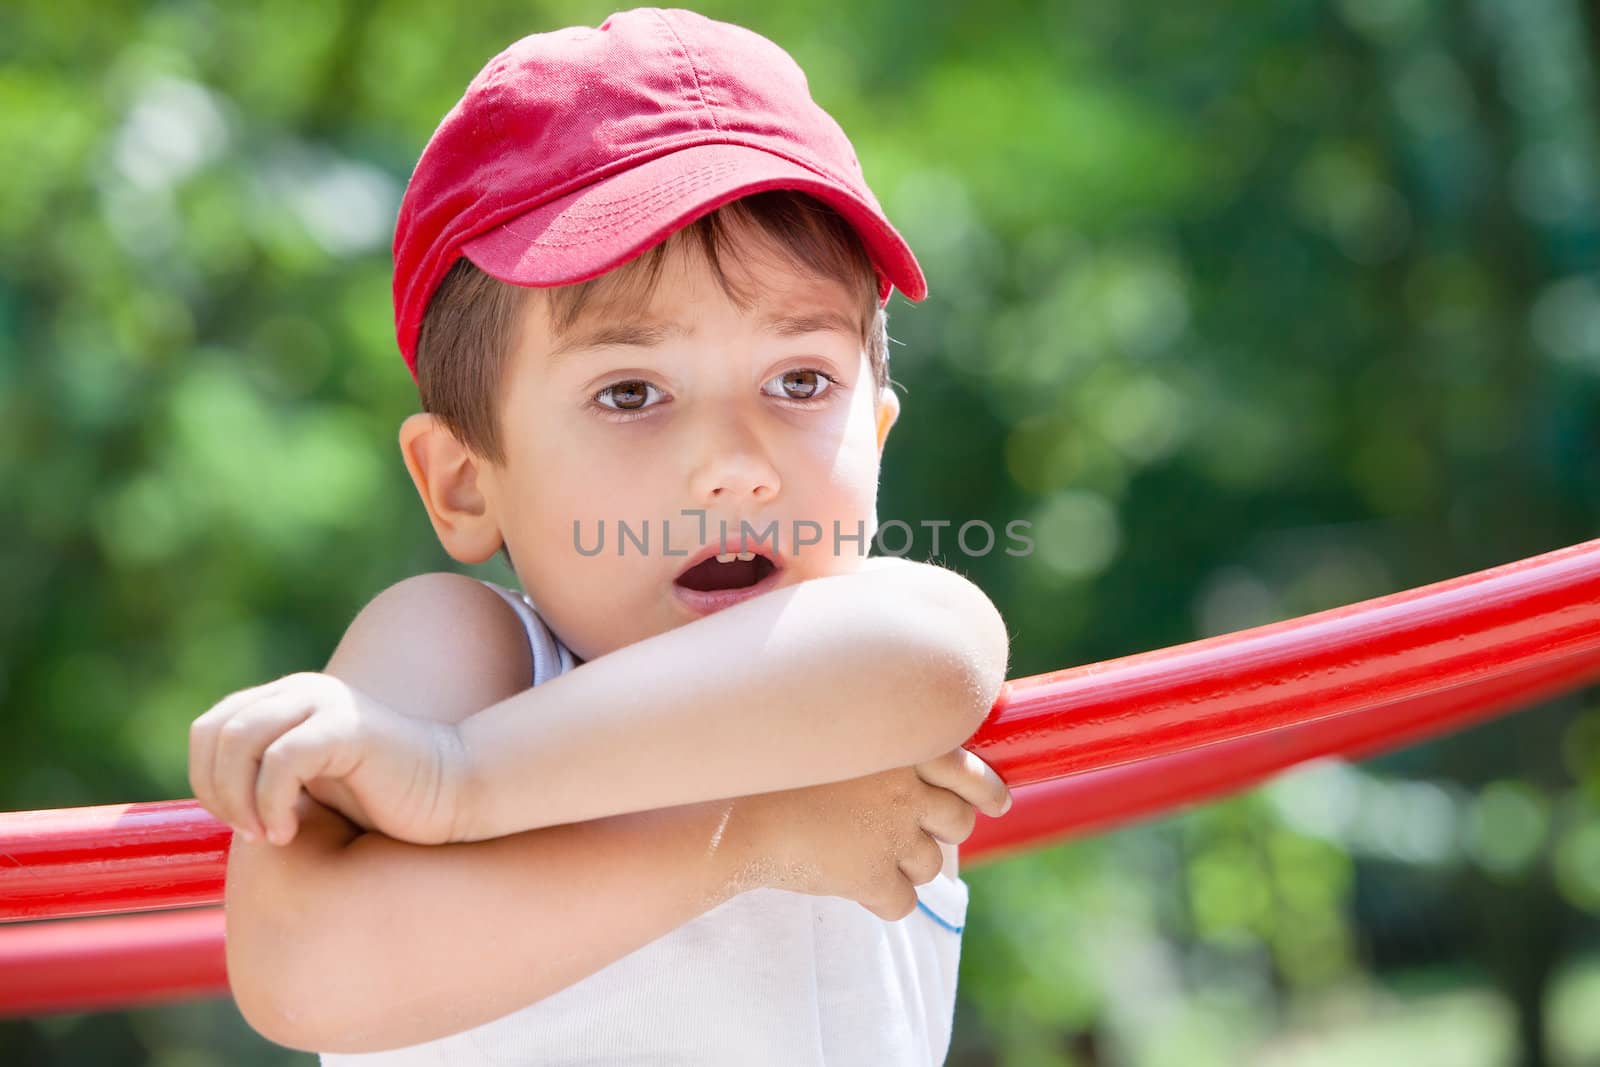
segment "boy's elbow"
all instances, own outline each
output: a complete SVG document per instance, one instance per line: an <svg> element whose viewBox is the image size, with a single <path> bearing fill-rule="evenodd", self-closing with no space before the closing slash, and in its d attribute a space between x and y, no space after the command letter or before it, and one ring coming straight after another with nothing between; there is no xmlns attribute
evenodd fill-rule
<svg viewBox="0 0 1600 1067"><path fill-rule="evenodd" d="M230 924L227 964L232 995L242 1017L262 1038L287 1048L314 1053L357 1053L377 1050L381 1045L353 1039L362 1022L343 993L356 985L340 973L331 938L318 929L307 929L265 945L266 937L246 937L235 945Z"/></svg>
<svg viewBox="0 0 1600 1067"><path fill-rule="evenodd" d="M246 991L249 987L238 979L230 969L230 983L236 1007L247 1024L260 1036L271 1043L294 1050L314 1053L328 1050L315 1041L309 1031L298 1023L295 1008L269 990L257 989Z"/></svg>
<svg viewBox="0 0 1600 1067"><path fill-rule="evenodd" d="M316 805L301 805L302 821L296 839L287 846L235 841L230 850L225 896L225 953L230 992L242 1017L262 1038L285 1047L308 1052L344 1051L328 1045L330 1032L339 1029L337 988L348 984L341 971L340 931L350 925L349 916L339 914L349 894L329 884L335 855L353 836L352 828L338 815Z"/></svg>
<svg viewBox="0 0 1600 1067"><path fill-rule="evenodd" d="M227 920L226 965L232 999L245 1022L264 1039L284 1047L308 1052L327 1051L320 1046L311 1014L308 984L294 977L294 944L306 945L314 935L304 930L291 939L281 939L259 928L255 922L235 914L242 909L230 908Z"/></svg>
<svg viewBox="0 0 1600 1067"><path fill-rule="evenodd" d="M907 623L895 631L910 639L910 646L901 650L917 675L914 689L923 696L908 728L922 742L929 760L968 742L987 718L1000 694L1009 664L1009 636L999 611L979 587L954 571L944 571L926 584L924 593L905 607Z"/></svg>
<svg viewBox="0 0 1600 1067"><path fill-rule="evenodd" d="M1009 658L1009 638L1004 621L995 607L976 587L972 587L977 596L970 599L968 609L958 616L966 625L966 639L954 658L955 675L950 684L952 696L951 723L954 740L945 750L963 745L973 736L991 712L1005 681Z"/></svg>

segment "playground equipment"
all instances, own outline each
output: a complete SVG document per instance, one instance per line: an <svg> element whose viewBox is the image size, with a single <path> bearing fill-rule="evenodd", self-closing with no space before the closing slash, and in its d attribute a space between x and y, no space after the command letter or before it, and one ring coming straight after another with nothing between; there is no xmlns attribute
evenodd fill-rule
<svg viewBox="0 0 1600 1067"><path fill-rule="evenodd" d="M1006 682L983 725L968 743L1013 787L1014 806L1002 820L983 819L961 848L964 868L1236 791L1300 762L1322 756L1363 758L1467 726L1600 679L1600 539L1476 573L1307 616L1168 648ZM232 831L190 799L0 814L0 1016L111 1009L157 1001L228 995L223 946L224 872Z"/></svg>

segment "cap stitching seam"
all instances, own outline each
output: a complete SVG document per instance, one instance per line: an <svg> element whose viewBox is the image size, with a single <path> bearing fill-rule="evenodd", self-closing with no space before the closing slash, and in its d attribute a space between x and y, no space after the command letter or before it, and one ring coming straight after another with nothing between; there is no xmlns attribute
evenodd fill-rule
<svg viewBox="0 0 1600 1067"><path fill-rule="evenodd" d="M676 143L666 146L655 146L644 152L635 153L609 163L604 174L568 184L535 203L527 203L505 208L503 221L483 226L454 239L464 242L502 226L514 219L597 183L612 178L650 162L693 148L714 144L736 145L758 151L795 164L828 182L841 186L867 202L856 182L842 178L815 163L752 141L740 134L724 132L719 140L706 140L703 132L683 138L688 143ZM473 227L462 227L469 232Z"/></svg>
<svg viewBox="0 0 1600 1067"><path fill-rule="evenodd" d="M583 214L582 220L590 223L619 219L626 221L639 217L644 209L653 208L657 202L691 191L737 168L733 161L725 162L688 172L674 180L662 183L628 197L606 202L607 209ZM544 247L567 247L580 242L551 242L542 235L531 235L512 226L522 216L516 216L499 225L509 233ZM591 225L580 228L561 227L561 234L580 234L592 232L602 227ZM839 184L820 174L817 179L837 193ZM868 214L873 229L883 232L875 215L869 209ZM565 216L574 209L570 207L561 214Z"/></svg>
<svg viewBox="0 0 1600 1067"><path fill-rule="evenodd" d="M651 202L687 188L693 188L739 168L734 161L725 161L687 172L669 181L657 184L626 197L605 202L602 210L584 211L572 205L560 214L563 218L577 215L582 221L592 221L630 214L640 202ZM515 218L502 225L510 232L518 236L527 236L511 226Z"/></svg>
<svg viewBox="0 0 1600 1067"><path fill-rule="evenodd" d="M715 166L688 172L675 181L663 183L634 196L609 202L608 206L617 205L618 209L586 215L585 220L591 224L580 228L563 228L559 235L573 239L551 241L546 235L532 236L512 226L521 216L517 214L498 226L537 247L552 250L574 247L586 243L586 235L602 229L614 227L618 218L627 223L649 214L659 201L682 195L708 183L737 166L727 162ZM838 191L836 180L807 166L821 180ZM887 280L887 274L873 255L874 267L881 280ZM868 217L873 229L881 231L877 218L869 210ZM798 162L778 153L768 153L777 158ZM613 221L600 225L592 224L608 219Z"/></svg>
<svg viewBox="0 0 1600 1067"><path fill-rule="evenodd" d="M682 39L663 13L656 11L654 13L659 21L663 24L676 42L690 70L696 93L704 107L714 129L723 132L714 110L706 96L694 61Z"/></svg>
<svg viewBox="0 0 1600 1067"><path fill-rule="evenodd" d="M663 200L670 200L710 183L734 168L725 167L718 170L709 169L693 172L684 180L659 186L648 191L646 195L633 199L617 210L587 216L582 220L591 224L582 227L562 228L558 235L580 238L568 241L550 241L544 235L532 236L512 228L510 224L504 224L507 231L539 247L552 248L564 248L586 243L583 237L598 230L611 230L617 222L627 223L652 213L651 209Z"/></svg>

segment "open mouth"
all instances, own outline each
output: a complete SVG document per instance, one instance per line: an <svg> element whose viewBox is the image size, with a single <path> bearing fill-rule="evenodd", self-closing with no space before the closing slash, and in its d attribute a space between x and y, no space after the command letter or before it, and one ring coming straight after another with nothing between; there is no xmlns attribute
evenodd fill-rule
<svg viewBox="0 0 1600 1067"><path fill-rule="evenodd" d="M677 584L696 591L709 592L745 588L759 583L776 569L775 563L766 557L757 553L734 554L723 563L714 555L687 569L675 580ZM740 556L751 556L747 560Z"/></svg>

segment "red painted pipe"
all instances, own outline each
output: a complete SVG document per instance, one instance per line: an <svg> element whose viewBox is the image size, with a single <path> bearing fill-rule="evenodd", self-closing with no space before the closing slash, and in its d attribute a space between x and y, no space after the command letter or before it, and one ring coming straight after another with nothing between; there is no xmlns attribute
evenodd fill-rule
<svg viewBox="0 0 1600 1067"><path fill-rule="evenodd" d="M982 818L960 851L963 870L1243 789L1294 763L1337 751L1352 759L1405 745L1570 689L1576 680L1593 680L1600 672L1589 659L1581 657L1502 680L1497 690L1478 688L1448 690L1391 708L1387 717L1356 715L1250 737L1176 754L1015 788L1013 809L1002 819ZM44 922L0 929L0 1017L130 1007L158 1001L227 996L222 908L213 907L135 916L145 924L129 928L120 917ZM174 818L191 820L202 834L228 839L230 830L191 801L166 802ZM215 899L222 897L219 871Z"/></svg>
<svg viewBox="0 0 1600 1067"><path fill-rule="evenodd" d="M1600 679L1600 663L1586 653L1472 685L1444 689L1406 701L1181 752L1013 788L1013 808L1000 820L982 816L959 852L963 869L1116 827L1245 789L1295 764L1332 754L1356 761L1481 722Z"/></svg>
<svg viewBox="0 0 1600 1067"><path fill-rule="evenodd" d="M964 865L1116 824L1245 787L1284 767L1320 755L1367 756L1486 718L1600 678L1600 545L1597 540L1464 577L1289 621L1162 650L1008 682L983 726L969 743L1014 787L1016 804L1003 820L983 820L962 848ZM229 830L190 801L0 815L0 851L24 866L0 879L0 919L62 913L81 895L92 909L164 906L161 901L219 900ZM0 931L0 1013L15 1014L9 986L46 942L24 927ZM221 960L221 928L210 943L183 941L181 952ZM85 932L74 966L95 969L92 934ZM76 997L50 1007L34 996L29 1011L78 1010L85 1002ZM170 839L191 866L165 862L161 841ZM106 962L128 947L112 936L103 945ZM146 938L140 950L160 956L160 939Z"/></svg>
<svg viewBox="0 0 1600 1067"><path fill-rule="evenodd" d="M1100 811L1092 822L1065 809L1040 819L1079 833L1242 786L1301 760L1328 754L1362 755L1410 742L1560 691L1548 685L1534 691L1547 666L1567 689L1591 680L1590 666L1600 667L1600 539L1478 573L1332 610L1174 647L1008 682L969 747L989 761L1018 794L1004 820L982 820L961 851L976 862L991 849L1013 850L1037 839L1021 829L1032 824L1033 796L1069 797L1078 812ZM229 830L190 800L0 814L0 865L0 913L0 922L220 902ZM1039 794L1030 785L1069 774L1075 776ZM1133 763L1115 776L1103 770Z"/></svg>
<svg viewBox="0 0 1600 1067"><path fill-rule="evenodd" d="M32 923L0 928L0 1016L25 1016L64 1011L111 1010L152 1003L229 995L223 940L224 916L221 906L144 914Z"/></svg>
<svg viewBox="0 0 1600 1067"><path fill-rule="evenodd" d="M1600 539L1477 573L1307 616L1195 642L1008 682L992 712L967 747L981 755L1010 784L1036 782L1182 751L1356 712L1382 717L1387 707L1448 688L1491 684L1494 680L1570 657L1600 663Z"/></svg>
<svg viewBox="0 0 1600 1067"><path fill-rule="evenodd" d="M1247 787L1298 762L1331 754L1357 760L1442 734L1600 680L1600 539L1482 572L1251 630L1012 682L968 747L984 757L1013 788L1014 805L1002 820L982 817L960 851L964 866L1112 827Z"/></svg>
<svg viewBox="0 0 1600 1067"><path fill-rule="evenodd" d="M227 851L231 841L232 829L214 818L192 799L0 814L0 921L114 913L218 903L222 900Z"/></svg>

